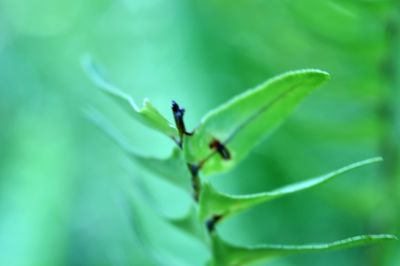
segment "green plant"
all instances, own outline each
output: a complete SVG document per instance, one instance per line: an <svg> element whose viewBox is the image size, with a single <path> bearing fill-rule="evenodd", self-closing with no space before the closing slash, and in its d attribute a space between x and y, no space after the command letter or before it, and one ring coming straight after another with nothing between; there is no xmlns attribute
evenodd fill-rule
<svg viewBox="0 0 400 266"><path fill-rule="evenodd" d="M222 239L216 230L218 224L238 213L259 204L311 188L329 181L342 174L362 166L383 160L378 157L354 163L324 175L267 192L248 195L229 195L216 190L209 181L208 177L213 174L230 170L244 158L262 139L273 131L294 109L307 95L327 80L330 76L325 72L313 69L289 72L269 80L255 88L240 95L204 116L199 126L192 132L188 132L184 123L184 110L173 101L172 110L175 122L175 127L155 109L148 100L144 101L143 107L138 107L131 97L107 81L93 62L88 57L84 62L84 67L91 80L103 91L119 103L129 114L149 127L167 136L177 144L170 158L164 160L151 158L145 158L134 153L119 136L119 132L98 112L93 109L89 114L91 120L115 140L124 151L137 163L188 193L193 195L193 205L188 214L180 219L168 220L172 224L201 241L209 248L211 256L209 265L223 266L246 265L286 255L347 248L396 239L393 235L386 234L357 236L329 243L305 245L280 245L238 246Z"/></svg>

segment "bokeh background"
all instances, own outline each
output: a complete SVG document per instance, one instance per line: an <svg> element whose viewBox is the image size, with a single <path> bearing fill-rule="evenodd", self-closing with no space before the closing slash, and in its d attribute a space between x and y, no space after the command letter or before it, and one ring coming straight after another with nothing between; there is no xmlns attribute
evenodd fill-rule
<svg viewBox="0 0 400 266"><path fill-rule="evenodd" d="M259 192L328 172L352 162L374 156L384 156L383 163L354 171L322 187L256 207L222 224L218 229L225 239L242 244L271 243L299 244L330 241L364 233L392 233L400 235L400 35L400 10L398 1L373 0L252 0L248 1L108 0L0 0L0 114L2 125L0 132L0 266L40 266L202 265L209 255L199 243L168 225L159 216L159 211L172 218L182 215L188 206L189 199L129 161L120 149L85 118L84 111L92 105L106 115L125 134L137 153L165 158L173 147L168 139L132 120L111 101L95 89L85 76L80 65L81 56L89 53L107 69L110 78L139 102L146 96L171 120L170 102L173 98L186 108L188 128L195 127L203 114L244 90L285 71L303 68L318 68L331 72L332 80L309 97L281 128L259 146L250 156L231 172L211 178L221 191L233 193ZM280 266L304 265L400 266L400 245L391 243L364 248L309 255L299 255L277 260L265 265Z"/></svg>

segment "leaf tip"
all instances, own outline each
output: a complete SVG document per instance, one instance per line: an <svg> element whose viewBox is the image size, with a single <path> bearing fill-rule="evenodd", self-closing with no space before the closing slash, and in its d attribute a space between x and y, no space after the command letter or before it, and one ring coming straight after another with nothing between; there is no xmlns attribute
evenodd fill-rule
<svg viewBox="0 0 400 266"><path fill-rule="evenodd" d="M388 234L387 235L383 235L386 239L391 240L398 241L399 239L396 235Z"/></svg>
<svg viewBox="0 0 400 266"><path fill-rule="evenodd" d="M398 237L392 234L378 234L376 235L367 235L363 237L367 238L371 240L384 241L397 241L399 240Z"/></svg>
<svg viewBox="0 0 400 266"><path fill-rule="evenodd" d="M322 81L325 81L330 80L331 76L328 72L318 69L306 69L305 72L307 72L311 74L315 75L321 78Z"/></svg>
<svg viewBox="0 0 400 266"><path fill-rule="evenodd" d="M152 106L151 102L149 98L145 97L142 102L142 106L144 107L148 106Z"/></svg>
<svg viewBox="0 0 400 266"><path fill-rule="evenodd" d="M93 79L93 75L97 74L99 71L100 73L98 65L95 63L93 57L88 53L81 55L80 61L81 67L82 67L84 71L90 79Z"/></svg>
<svg viewBox="0 0 400 266"><path fill-rule="evenodd" d="M373 157L365 160L360 162L364 164L369 164L376 163L384 161L384 159L382 157L378 156L377 157Z"/></svg>
<svg viewBox="0 0 400 266"><path fill-rule="evenodd" d="M275 78L275 80L285 79L285 78L294 76L307 78L312 82L315 84L313 85L317 87L320 85L329 80L331 76L328 72L319 69L311 68L305 68L307 69L293 70L285 73Z"/></svg>

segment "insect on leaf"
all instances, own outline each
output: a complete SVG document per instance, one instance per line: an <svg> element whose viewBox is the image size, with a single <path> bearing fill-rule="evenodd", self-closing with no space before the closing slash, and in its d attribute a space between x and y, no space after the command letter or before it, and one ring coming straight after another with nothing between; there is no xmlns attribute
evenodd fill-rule
<svg viewBox="0 0 400 266"><path fill-rule="evenodd" d="M251 265L258 262L270 260L279 257L295 254L309 253L342 249L356 247L386 241L397 240L396 236L385 234L379 235L364 235L356 236L341 240L336 241L329 243L316 244L298 245L282 245L268 244L249 247L242 247L227 243L216 235L213 236L213 254L215 254L214 259L210 264L214 266L220 265L229 266L238 266Z"/></svg>
<svg viewBox="0 0 400 266"><path fill-rule="evenodd" d="M324 175L310 179L285 186L272 191L246 195L231 195L219 192L212 187L210 183L204 183L200 197L200 215L203 220L209 219L214 214L220 215L225 219L228 217L259 204L278 198L318 186L327 182L342 174L343 174L357 168L377 162L382 161L381 157L376 157L354 163Z"/></svg>
<svg viewBox="0 0 400 266"><path fill-rule="evenodd" d="M91 108L86 111L87 118L92 122L116 143L129 157L131 159L140 166L149 172L154 174L170 183L174 184L190 194L191 192L190 175L181 151L177 148L174 149L170 157L165 159L161 159L141 156L141 155L135 153L126 139L119 130L112 125L100 112L93 108Z"/></svg>
<svg viewBox="0 0 400 266"><path fill-rule="evenodd" d="M141 122L147 126L164 134L176 141L178 133L175 127L171 124L168 121L164 116L160 114L158 110L152 105L148 99L143 100L143 107L139 108L131 96L124 92L107 80L100 70L100 67L96 65L90 57L85 57L82 61L83 68L90 79L95 85L113 99L129 114L135 119Z"/></svg>
<svg viewBox="0 0 400 266"><path fill-rule="evenodd" d="M322 84L329 76L326 72L310 69L289 72L269 80L255 88L239 95L221 106L205 115L195 133L192 137L185 138L184 148L186 157L189 162L193 164L197 164L207 159L202 170L203 175L207 175L228 170L244 158L259 142L282 122L303 99L312 91ZM220 143L219 156L213 147L213 143Z"/></svg>

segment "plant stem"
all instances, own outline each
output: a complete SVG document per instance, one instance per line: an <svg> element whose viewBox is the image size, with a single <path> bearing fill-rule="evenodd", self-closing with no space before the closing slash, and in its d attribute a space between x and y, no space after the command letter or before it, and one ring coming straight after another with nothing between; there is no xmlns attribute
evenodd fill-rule
<svg viewBox="0 0 400 266"><path fill-rule="evenodd" d="M188 164L188 167L191 174L192 180L191 178L192 183L193 193L194 200L197 202L199 201L199 197L201 189L201 181L198 174L199 174L200 167L198 165Z"/></svg>

